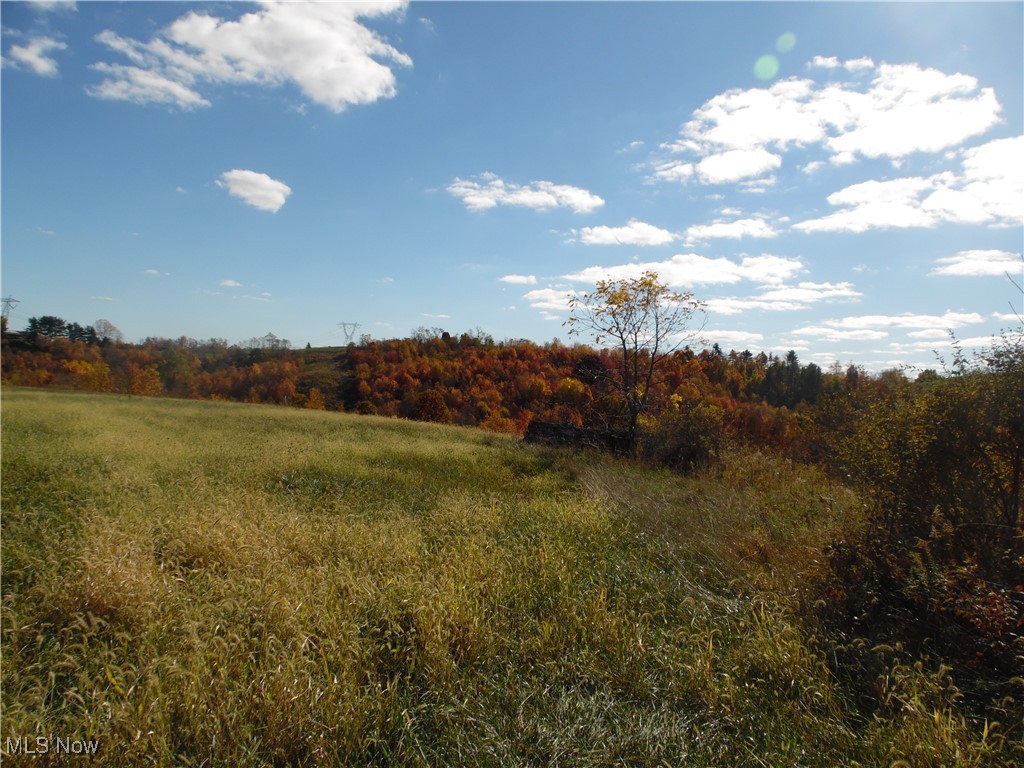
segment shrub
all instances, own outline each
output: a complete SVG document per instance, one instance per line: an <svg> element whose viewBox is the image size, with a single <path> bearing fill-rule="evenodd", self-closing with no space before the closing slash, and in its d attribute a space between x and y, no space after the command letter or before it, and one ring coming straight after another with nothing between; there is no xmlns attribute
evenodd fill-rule
<svg viewBox="0 0 1024 768"><path fill-rule="evenodd" d="M961 358L950 375L911 382L898 375L887 378L885 387L853 416L852 429L838 437L833 448L841 469L853 480L871 488L876 502L865 530L834 543L828 552L830 574L822 588L821 613L832 628L849 638L864 637L875 643L902 644L915 653L926 654L951 667L952 677L969 702L979 709L1022 693L1014 679L1024 667L1024 534L1021 522L1021 470L1024 457L1024 346L1020 338L1005 337L999 346L970 365ZM1022 704L1010 701L1019 728ZM867 663L855 652L853 670Z"/></svg>
<svg viewBox="0 0 1024 768"><path fill-rule="evenodd" d="M723 410L703 399L686 400L678 395L673 395L669 406L659 419L646 429L643 436L643 456L648 460L681 471L690 471L708 464L717 457L721 448L723 433Z"/></svg>

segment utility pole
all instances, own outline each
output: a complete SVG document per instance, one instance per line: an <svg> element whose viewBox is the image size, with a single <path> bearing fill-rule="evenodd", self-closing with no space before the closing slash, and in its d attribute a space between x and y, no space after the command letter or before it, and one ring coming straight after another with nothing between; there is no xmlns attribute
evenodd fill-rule
<svg viewBox="0 0 1024 768"><path fill-rule="evenodd" d="M350 322L342 322L337 325L342 329L346 340L346 344L352 344L356 330L360 327L360 323Z"/></svg>

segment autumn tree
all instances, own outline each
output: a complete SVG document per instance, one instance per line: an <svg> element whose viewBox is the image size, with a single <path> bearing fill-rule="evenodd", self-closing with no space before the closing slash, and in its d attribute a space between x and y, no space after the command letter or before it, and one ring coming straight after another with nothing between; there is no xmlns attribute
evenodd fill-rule
<svg viewBox="0 0 1024 768"><path fill-rule="evenodd" d="M693 330L692 325L698 315L704 316L704 305L689 292L682 293L672 292L655 271L645 271L640 277L598 281L594 291L571 297L570 302L571 317L566 322L571 336L591 336L598 345L611 345L617 352L615 364L608 372L613 389L621 399L625 411L626 433L632 447L636 447L639 418L649 408L651 395L659 369L671 354L696 338L700 329Z"/></svg>

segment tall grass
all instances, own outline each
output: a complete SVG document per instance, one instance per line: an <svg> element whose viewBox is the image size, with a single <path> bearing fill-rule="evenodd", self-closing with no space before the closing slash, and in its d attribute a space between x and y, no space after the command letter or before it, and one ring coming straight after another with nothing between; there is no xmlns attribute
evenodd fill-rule
<svg viewBox="0 0 1024 768"><path fill-rule="evenodd" d="M956 718L925 672L906 667L890 681L896 705L885 719L865 721L852 712L827 663L794 614L794 599L828 532L857 522L860 501L814 472L757 454L735 455L715 473L689 479L606 458L525 447L514 438L473 430L281 408L5 389L3 402L2 727L0 738L43 735L99 739L98 764L117 766L382 765L735 766L937 765L1009 764L1010 746ZM64 764L69 758L51 752L32 759L32 765Z"/></svg>

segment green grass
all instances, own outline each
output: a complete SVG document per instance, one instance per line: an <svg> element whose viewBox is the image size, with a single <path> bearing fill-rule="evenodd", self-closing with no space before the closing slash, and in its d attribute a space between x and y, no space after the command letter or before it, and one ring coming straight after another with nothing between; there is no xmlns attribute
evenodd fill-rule
<svg viewBox="0 0 1024 768"><path fill-rule="evenodd" d="M998 765L1009 747L945 709L936 676L904 666L890 681L894 705L885 719L857 717L796 613L800 591L830 533L858 523L861 501L814 471L758 454L732 454L717 471L689 479L605 457L529 448L516 439L483 431L271 407L5 389L3 393L2 744L16 736L48 735L100 740L98 764L118 766L413 765L701 766ZM65 764L69 758L50 752L30 764Z"/></svg>

